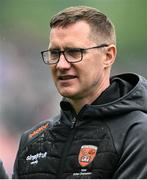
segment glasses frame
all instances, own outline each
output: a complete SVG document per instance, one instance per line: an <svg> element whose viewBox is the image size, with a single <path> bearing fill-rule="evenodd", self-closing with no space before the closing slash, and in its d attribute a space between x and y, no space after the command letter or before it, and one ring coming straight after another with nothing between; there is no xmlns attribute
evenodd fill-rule
<svg viewBox="0 0 147 180"><path fill-rule="evenodd" d="M100 48L107 47L110 45L106 44L102 44L97 46L86 48L76 48L75 49L77 49L81 52L81 59L73 62L70 62L66 57L65 53L67 50L60 51L59 49L59 57L57 61L52 63L49 63L49 61L45 61L44 54L45 53L50 51L52 51L48 49L48 50L41 51L41 55L44 63L48 65L58 64L57 63L59 62L61 54L63 54L64 57L68 63L75 63L79 62L83 60L83 53L87 51L88 50L95 49L96 48ZM75 48L73 48L70 49L74 49Z"/></svg>

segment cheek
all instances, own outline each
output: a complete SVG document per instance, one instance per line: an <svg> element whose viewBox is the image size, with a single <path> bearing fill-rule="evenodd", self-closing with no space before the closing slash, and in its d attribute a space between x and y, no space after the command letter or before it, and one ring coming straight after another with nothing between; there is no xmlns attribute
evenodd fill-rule
<svg viewBox="0 0 147 180"><path fill-rule="evenodd" d="M102 59L100 59L97 57L94 58L96 59L92 59L92 58L87 60L87 64L86 62L85 65L83 69L83 75L84 81L95 81L100 78L98 77L101 76L102 73L103 75L104 67L104 66L101 60Z"/></svg>
<svg viewBox="0 0 147 180"><path fill-rule="evenodd" d="M104 67L103 60L100 56L96 55L92 55L94 56L91 56L87 59L85 61L85 67L87 71L88 73L89 71L89 75L91 73L95 73L102 70Z"/></svg>
<svg viewBox="0 0 147 180"><path fill-rule="evenodd" d="M55 67L51 67L50 69L53 80L56 81L57 77L57 76L56 73L57 75Z"/></svg>
<svg viewBox="0 0 147 180"><path fill-rule="evenodd" d="M98 75L98 68L94 65L90 63L86 64L86 63L78 70L79 74L80 80L81 85L86 84L84 85L89 85L87 84L92 83L93 79L94 81Z"/></svg>

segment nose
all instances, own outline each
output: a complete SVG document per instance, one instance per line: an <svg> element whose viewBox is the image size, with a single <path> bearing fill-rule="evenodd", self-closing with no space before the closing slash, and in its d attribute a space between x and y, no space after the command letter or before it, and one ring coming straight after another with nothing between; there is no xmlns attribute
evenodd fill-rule
<svg viewBox="0 0 147 180"><path fill-rule="evenodd" d="M57 69L69 69L71 67L71 63L68 62L65 58L64 54L62 53L61 52L59 60L56 66Z"/></svg>

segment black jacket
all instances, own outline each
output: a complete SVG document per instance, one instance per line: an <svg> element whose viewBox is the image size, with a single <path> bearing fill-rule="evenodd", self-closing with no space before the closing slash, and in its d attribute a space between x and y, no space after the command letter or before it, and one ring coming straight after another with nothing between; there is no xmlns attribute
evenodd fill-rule
<svg viewBox="0 0 147 180"><path fill-rule="evenodd" d="M22 137L14 168L14 173L13 178L63 178L70 178L74 179L79 178L111 179L121 178L131 179L142 178L147 178L147 80L140 76L133 74L123 74L111 78L111 84L105 92L90 105L85 105L77 116L71 105L65 100L61 102L61 115L53 119L42 122L30 130L24 133Z"/></svg>
<svg viewBox="0 0 147 180"><path fill-rule="evenodd" d="M8 179L8 177L3 166L3 164L1 160L0 161L0 179Z"/></svg>

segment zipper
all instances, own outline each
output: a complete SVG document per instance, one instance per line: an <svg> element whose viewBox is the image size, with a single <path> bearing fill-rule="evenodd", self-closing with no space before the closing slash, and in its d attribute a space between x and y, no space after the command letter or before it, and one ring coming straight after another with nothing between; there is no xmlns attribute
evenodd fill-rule
<svg viewBox="0 0 147 180"><path fill-rule="evenodd" d="M72 129L75 127L76 123L76 118L74 117L72 121L71 128Z"/></svg>
<svg viewBox="0 0 147 180"><path fill-rule="evenodd" d="M58 170L57 179L60 179L63 172L65 160L67 154L72 142L74 142L71 140L73 140L76 130L75 126L76 124L76 119L74 116L71 127L71 130L68 131L70 131L70 135L69 135L64 147L66 148L63 149L63 153L62 157Z"/></svg>
<svg viewBox="0 0 147 180"><path fill-rule="evenodd" d="M71 127L71 131L69 128L70 135L68 137L64 147L65 147L62 152L63 156L62 156L60 164L58 170L57 179L61 179L61 174L62 176L63 172L65 161L66 156L71 145L73 141L73 139L77 129L76 130L76 125L78 121L80 118L81 114L83 114L83 113L87 107L86 104L77 115L75 112L75 115L72 120L72 123L70 129Z"/></svg>

